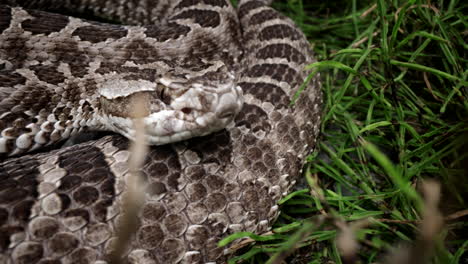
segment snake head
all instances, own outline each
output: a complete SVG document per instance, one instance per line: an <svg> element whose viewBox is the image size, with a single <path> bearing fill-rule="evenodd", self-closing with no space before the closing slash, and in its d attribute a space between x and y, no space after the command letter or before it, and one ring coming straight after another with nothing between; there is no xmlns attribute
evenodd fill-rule
<svg viewBox="0 0 468 264"><path fill-rule="evenodd" d="M206 135L225 128L241 110L243 102L243 96L241 88L237 85L234 75L226 71L219 71L203 76L187 74L183 75L166 74L154 82L143 80L127 80L120 78L109 78L98 90L100 106L99 123L106 129L120 133L133 140L135 133L133 122L136 118L143 118L148 142L152 145L160 145L183 140L194 137ZM134 103L143 104L144 113L138 116L133 113Z"/></svg>

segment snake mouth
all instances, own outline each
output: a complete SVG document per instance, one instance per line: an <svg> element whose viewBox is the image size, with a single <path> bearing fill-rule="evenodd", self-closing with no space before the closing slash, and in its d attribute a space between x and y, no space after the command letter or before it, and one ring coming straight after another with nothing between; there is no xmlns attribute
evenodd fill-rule
<svg viewBox="0 0 468 264"><path fill-rule="evenodd" d="M208 113L198 117L196 120L186 120L173 118L176 114L172 111L168 111L164 113L158 113L157 121L154 120L155 118L151 116L144 119L146 127L147 142L152 145L160 145L185 140L194 137L203 136L221 130L234 120L234 114L226 118L219 118L212 113ZM161 115L167 115L168 119L160 119L165 117Z"/></svg>
<svg viewBox="0 0 468 264"><path fill-rule="evenodd" d="M190 115L184 114L178 110L163 110L143 118L145 129L146 142L150 145L162 145L190 139L190 138L204 136L221 130L228 126L234 119L238 111L230 113L223 112L224 116L218 116L212 112L201 114L194 110L190 110ZM109 115L105 117L106 129L119 133L134 141L136 135L134 119L120 117ZM189 117L193 115L199 116L197 118Z"/></svg>

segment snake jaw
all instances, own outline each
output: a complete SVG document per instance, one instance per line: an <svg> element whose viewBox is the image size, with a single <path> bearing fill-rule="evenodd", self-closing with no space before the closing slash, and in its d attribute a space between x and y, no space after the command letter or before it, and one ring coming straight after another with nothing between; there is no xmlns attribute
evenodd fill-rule
<svg viewBox="0 0 468 264"><path fill-rule="evenodd" d="M185 86L180 87L180 82L172 82L168 79L164 79L159 82L165 87L164 98L160 98L160 92L143 81L114 80L102 89L100 101L102 111L99 122L106 129L120 133L130 139L134 139L135 134L133 120L139 117L132 114L132 109L135 102L143 104L144 112L142 116L146 127L147 142L152 145L160 145L179 141L199 136L203 136L220 130L226 127L240 111L244 102L242 90L236 83L233 74L227 80L208 83L202 83L194 81L188 81ZM113 87L123 95L113 97L107 96L106 90L112 90ZM127 87L131 87L139 92L129 93Z"/></svg>
<svg viewBox="0 0 468 264"><path fill-rule="evenodd" d="M244 101L241 87L235 86L234 82L229 82L215 88L203 86L199 84L195 84L183 94L171 102L169 110L152 113L144 119L146 126L147 135L149 144L159 145L184 140L192 137L203 136L221 130L227 126L241 110Z"/></svg>

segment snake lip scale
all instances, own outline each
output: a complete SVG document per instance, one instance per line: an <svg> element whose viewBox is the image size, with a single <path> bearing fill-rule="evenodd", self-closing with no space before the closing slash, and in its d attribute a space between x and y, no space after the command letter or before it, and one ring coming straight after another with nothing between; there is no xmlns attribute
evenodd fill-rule
<svg viewBox="0 0 468 264"><path fill-rule="evenodd" d="M128 141L135 137L134 120L142 117L150 147L139 172L144 182L144 197L135 230L121 254L123 263L225 263L232 253L216 246L219 240L234 232L247 231L259 234L268 231L279 214L278 201L288 193L300 175L303 160L315 147L319 133L322 99L319 76L309 77L305 67L315 61L308 42L293 21L271 8L269 0L240 0L235 9L228 0L127 0L0 0L0 263L84 263L103 264L109 262L125 207L122 202L130 177ZM82 132L107 129L117 133L86 142L45 150ZM60 14L73 11L118 21L122 24L105 23ZM134 101L141 105L142 113L133 112Z"/></svg>

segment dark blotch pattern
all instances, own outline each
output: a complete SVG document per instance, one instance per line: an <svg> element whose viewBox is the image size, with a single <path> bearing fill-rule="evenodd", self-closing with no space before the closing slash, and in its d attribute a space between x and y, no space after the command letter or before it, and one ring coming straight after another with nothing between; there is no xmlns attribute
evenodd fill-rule
<svg viewBox="0 0 468 264"><path fill-rule="evenodd" d="M91 210L96 218L97 221L104 222L106 221L107 217L108 208L112 205L113 201L113 197L109 197L98 202L91 208Z"/></svg>
<svg viewBox="0 0 468 264"><path fill-rule="evenodd" d="M12 87L19 84L25 84L26 80L23 76L15 72L9 70L1 71L1 67L0 69L0 86L7 87ZM0 97L0 100L4 99Z"/></svg>
<svg viewBox="0 0 468 264"><path fill-rule="evenodd" d="M154 38L162 42L172 39L177 39L182 36L185 36L189 31L190 33L190 27L173 23L168 23L168 25L164 27L152 25L146 26L146 30L145 32L147 37Z"/></svg>
<svg viewBox="0 0 468 264"><path fill-rule="evenodd" d="M27 85L29 86L10 90L6 89L5 94L0 93L1 104L0 105L0 113L6 113L10 112L10 114L2 115L0 118L0 129L15 127L11 132L11 136L16 137L23 133L32 132L25 126L30 123L34 123L35 118L29 115L25 114L26 110L36 114L42 109L49 112L52 111L53 106L50 102L55 100L53 93L46 89L48 88L39 85ZM3 99L2 96L6 94L7 98ZM11 145L15 143L10 140ZM8 147L13 148L13 145Z"/></svg>
<svg viewBox="0 0 468 264"><path fill-rule="evenodd" d="M61 15L39 11L32 10L28 10L29 14L35 18L31 19L28 19L22 22L22 27L25 31L29 31L33 34L48 34L60 31L62 29L67 25L69 21L68 17Z"/></svg>
<svg viewBox="0 0 468 264"><path fill-rule="evenodd" d="M58 66L54 65L32 65L34 66L30 66L30 69L34 71L39 80L56 85L65 81L65 76L60 72L56 70Z"/></svg>
<svg viewBox="0 0 468 264"><path fill-rule="evenodd" d="M171 18L174 19L192 19L194 23L196 23L203 27L213 27L211 28L217 27L220 23L221 19L219 14L217 12L209 10L192 9L190 10L186 10L175 16Z"/></svg>
<svg viewBox="0 0 468 264"><path fill-rule="evenodd" d="M123 136L120 135L116 135L110 138L112 139L110 140L113 146L120 150L124 150L128 149L130 145L130 141Z"/></svg>
<svg viewBox="0 0 468 264"><path fill-rule="evenodd" d="M28 52L30 52L31 48L26 46L27 38L21 35L15 34L10 37L5 39L5 40L2 44L2 55L7 61L12 62L13 66L12 69L14 70L23 66L24 63L28 57ZM1 67L6 67L2 63Z"/></svg>
<svg viewBox="0 0 468 264"><path fill-rule="evenodd" d="M267 21L274 19L280 18L281 16L275 10L267 9L268 10L264 10L258 13L253 15L250 19L249 23L252 25L259 25Z"/></svg>
<svg viewBox="0 0 468 264"><path fill-rule="evenodd" d="M215 36L211 37L208 35L204 37L194 40L188 53L192 61L188 63L193 63L194 58L200 59L202 57L206 60L210 60L214 59L220 49L219 45L215 40ZM188 64L184 67L190 68L192 70L202 70L206 68L209 64L204 63L200 61L196 61L198 62L193 65ZM213 72L212 74L208 73L204 75L207 79L211 78L216 79L220 76Z"/></svg>
<svg viewBox="0 0 468 264"><path fill-rule="evenodd" d="M34 159L24 158L13 159L0 165L0 195L8 190L9 196L0 196L0 251L8 250L7 255L12 257L13 263L52 263L56 260L67 261L74 263L88 263L102 257L102 244L109 240L112 231L108 222L108 209L115 198L115 176L111 174L104 156L100 149L96 148L89 144L82 144L59 150L55 154L58 158L54 163L58 167L51 167L44 177L45 181L38 187L36 181L38 164ZM30 218L31 209L34 204L40 214ZM44 196L38 197L37 188L43 192L51 188ZM11 242L15 242L15 246L8 249ZM19 237L26 237L24 241L18 240Z"/></svg>
<svg viewBox="0 0 468 264"><path fill-rule="evenodd" d="M94 25L81 27L75 30L72 35L80 37L81 40L86 41L90 41L91 43L95 43L104 41L108 39L118 39L127 36L127 30L121 26L108 24L97 24L99 25Z"/></svg>
<svg viewBox="0 0 468 264"><path fill-rule="evenodd" d="M92 59L88 55L83 53L79 47L77 42L71 39L67 39L65 40L60 40L55 42L55 44L50 52L56 55L56 60L58 61L65 62L69 64L71 73L76 77L82 77L89 72L87 72L87 67L83 67ZM67 87L69 92L81 93L80 89L73 90L73 87Z"/></svg>
<svg viewBox="0 0 468 264"><path fill-rule="evenodd" d="M32 208L35 202L34 200L23 200L14 206L12 212L13 219L14 219L19 222L25 223L29 220L29 216L31 212L31 208Z"/></svg>
<svg viewBox="0 0 468 264"><path fill-rule="evenodd" d="M305 62L305 56L295 48L290 45L286 44L272 44L262 48L257 52L256 57L261 58L259 59L278 58L285 58L289 61L294 62L298 64L301 64Z"/></svg>
<svg viewBox="0 0 468 264"><path fill-rule="evenodd" d="M149 44L143 39L136 39L125 45L125 50L126 54L124 55L125 60L130 60L136 63L141 64L149 63L153 62L159 58L158 56L159 52L154 47Z"/></svg>
<svg viewBox="0 0 468 264"><path fill-rule="evenodd" d="M175 152L169 144L164 146L153 147L147 155L147 160L141 171L144 176L149 180L148 187L149 194L158 195L165 193L169 190L173 191L178 189L178 180L181 174L181 165Z"/></svg>
<svg viewBox="0 0 468 264"><path fill-rule="evenodd" d="M274 39L284 39L297 40L302 38L301 34L295 29L288 25L282 24L278 24L276 25L272 25L264 28L259 34L258 39L261 41L266 41Z"/></svg>
<svg viewBox="0 0 468 264"><path fill-rule="evenodd" d="M291 68L287 65L283 64L270 64L264 63L266 64L259 64L252 67L247 70L246 75L250 77L257 77L268 76L278 81L283 81L293 86L301 79L295 69Z"/></svg>
<svg viewBox="0 0 468 264"><path fill-rule="evenodd" d="M3 6L0 6L0 34L6 29L9 27L11 19L11 8Z"/></svg>
<svg viewBox="0 0 468 264"><path fill-rule="evenodd" d="M107 212L107 208L112 203L105 203L108 199L112 199L115 194L114 186L115 182L115 178L110 170L103 154L99 149L85 145L76 145L72 151L63 151L59 156L58 165L67 171L67 175L61 178L61 184L58 190L59 194L67 197L80 208L94 207L95 217L101 221L105 219ZM65 217L71 219L72 216L80 216L86 223L91 216L77 209L71 209L64 212Z"/></svg>
<svg viewBox="0 0 468 264"><path fill-rule="evenodd" d="M215 6L223 7L227 6L227 5L226 1L222 0L182 0L175 8L175 9L179 9L192 6L196 4L201 2L208 5Z"/></svg>
<svg viewBox="0 0 468 264"><path fill-rule="evenodd" d="M262 7L266 5L260 1L251 1L243 5L239 8L238 14L240 19L241 19L251 11L260 7Z"/></svg>
<svg viewBox="0 0 468 264"><path fill-rule="evenodd" d="M83 186L85 187L81 187L76 191L74 192L73 196L74 200L81 204L81 205L86 206L90 205L97 201L99 198L99 191L93 187L89 186Z"/></svg>
<svg viewBox="0 0 468 264"><path fill-rule="evenodd" d="M31 213L31 209L38 196L37 188L39 183L37 180L39 173L38 166L40 165L37 161L24 157L0 163L0 251L7 249L11 242L11 236L20 233L24 231Z"/></svg>
<svg viewBox="0 0 468 264"><path fill-rule="evenodd" d="M250 129L254 132L261 130L268 132L270 131L271 127L269 123L268 117L264 110L259 107L254 105L244 104L244 105L240 113L236 116L235 120L236 126L245 126Z"/></svg>
<svg viewBox="0 0 468 264"><path fill-rule="evenodd" d="M202 162L206 163L211 162L221 164L225 164L230 160L232 147L231 144L229 134L226 130L222 130L222 131L214 133L208 136L191 139L188 144L188 148L198 154L201 158Z"/></svg>
<svg viewBox="0 0 468 264"><path fill-rule="evenodd" d="M260 100L272 103L273 106L277 109L288 107L290 100L289 96L279 87L273 84L267 83L252 83L242 82L238 84L246 94L251 94Z"/></svg>
<svg viewBox="0 0 468 264"><path fill-rule="evenodd" d="M7 210L4 208L0 208L0 226L2 226L7 223L8 219L8 210Z"/></svg>

